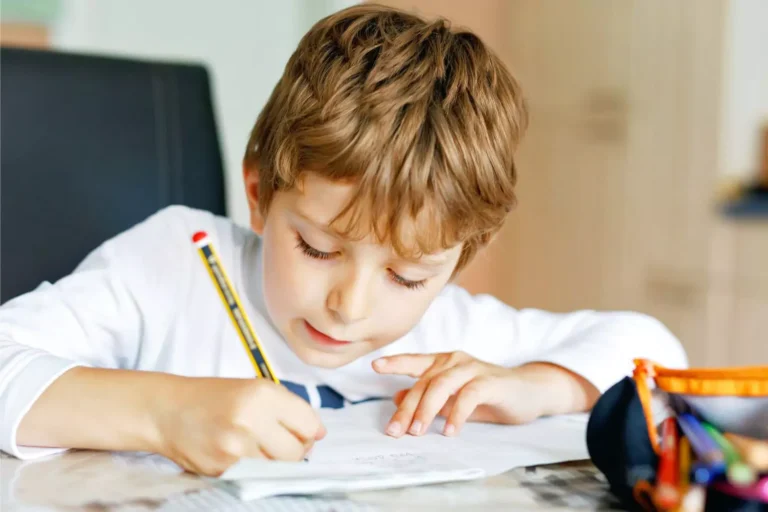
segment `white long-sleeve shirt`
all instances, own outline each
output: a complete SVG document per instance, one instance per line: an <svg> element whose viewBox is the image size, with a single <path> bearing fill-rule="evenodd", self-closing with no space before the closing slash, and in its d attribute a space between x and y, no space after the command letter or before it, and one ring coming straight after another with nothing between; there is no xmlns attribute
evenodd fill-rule
<svg viewBox="0 0 768 512"><path fill-rule="evenodd" d="M248 230L206 212L178 206L166 208L94 250L72 274L53 284L44 283L37 289L0 306L0 450L23 459L50 453L51 449L17 446L15 439L20 420L45 389L64 372L77 365L111 368L160 371L188 376L253 377L255 372L191 239L195 231L207 231L265 349L266 355L282 383L317 407L336 407L374 397L387 397L414 383L410 377L376 374L370 364L378 357L400 353L466 352L479 359L509 368L531 361L552 362L583 376L602 392L631 371L633 358L645 357L669 367L684 367L687 359L677 339L659 322L641 313L580 311L567 314L515 309L488 295L473 296L457 286L449 285L436 298L415 328L401 339L338 369L324 369L306 365L290 350L270 322L262 296L260 239Z"/></svg>

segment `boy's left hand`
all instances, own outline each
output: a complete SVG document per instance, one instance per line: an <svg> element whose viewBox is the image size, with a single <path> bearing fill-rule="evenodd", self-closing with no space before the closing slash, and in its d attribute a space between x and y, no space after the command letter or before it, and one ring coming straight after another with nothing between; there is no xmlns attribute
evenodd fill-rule
<svg viewBox="0 0 768 512"><path fill-rule="evenodd" d="M456 435L466 421L473 421L512 424L527 423L549 412L550 405L545 398L558 393L556 386L558 380L563 381L562 377L569 379L574 375L563 368L543 363L538 363L512 368L506 368L481 361L463 352L432 354L406 354L381 358L374 361L373 367L378 373L407 375L419 379L412 388L398 392L393 399L399 407L386 428L386 433L396 438L406 433L417 435L424 434L438 414L447 418L443 434Z"/></svg>

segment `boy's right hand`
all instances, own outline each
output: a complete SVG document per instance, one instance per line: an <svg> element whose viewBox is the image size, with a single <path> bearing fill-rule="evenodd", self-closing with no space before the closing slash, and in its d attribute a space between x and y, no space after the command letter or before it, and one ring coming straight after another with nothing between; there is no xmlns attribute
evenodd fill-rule
<svg viewBox="0 0 768 512"><path fill-rule="evenodd" d="M264 379L182 378L175 379L164 399L154 400L152 408L158 446L155 451L169 458L188 471L210 476L218 476L241 458L254 457L293 461L301 461L314 443L325 436L325 430L315 410L305 401L282 386Z"/></svg>

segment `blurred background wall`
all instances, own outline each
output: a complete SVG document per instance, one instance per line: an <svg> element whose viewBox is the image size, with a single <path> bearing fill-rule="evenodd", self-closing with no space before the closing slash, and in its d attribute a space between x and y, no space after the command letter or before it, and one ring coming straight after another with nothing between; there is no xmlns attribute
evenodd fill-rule
<svg viewBox="0 0 768 512"><path fill-rule="evenodd" d="M740 208L746 190L768 189L768 29L768 2L757 0L385 0L386 4L432 16L440 15L477 32L496 51L522 83L531 107L531 127L519 153L519 205L499 238L463 275L460 282L472 291L493 293L516 307L537 307L560 311L582 308L642 310L661 319L684 343L694 365L768 364L768 227L768 208ZM247 210L241 186L240 161L249 130L300 37L317 19L355 2L348 0L249 1L119 0L2 0L2 43L155 58L204 61L211 71L225 163L230 216L245 223Z"/></svg>
<svg viewBox="0 0 768 512"><path fill-rule="evenodd" d="M16 41L23 46L45 46L61 50L174 60L202 62L208 67L211 77L224 163L227 173L228 206L231 216L241 222L247 222L247 206L242 185L241 162L248 136L256 117L280 76L287 61L303 34L320 18L354 3L350 0L226 0L219 2L200 0L2 0L3 44Z"/></svg>

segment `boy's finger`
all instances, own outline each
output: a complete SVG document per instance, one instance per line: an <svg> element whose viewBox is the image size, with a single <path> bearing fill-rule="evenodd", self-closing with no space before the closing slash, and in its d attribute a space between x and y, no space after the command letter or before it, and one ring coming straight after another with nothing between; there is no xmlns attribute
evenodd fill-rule
<svg viewBox="0 0 768 512"><path fill-rule="evenodd" d="M269 458L274 460L295 461L299 461L303 459L306 452L305 442L296 437L294 433L283 426L275 423L275 427L270 429L265 437L262 441L261 449Z"/></svg>
<svg viewBox="0 0 768 512"><path fill-rule="evenodd" d="M325 436L326 431L316 411L300 398L296 397L300 402L291 400L286 402L286 404L279 410L278 417L280 423L302 441L312 441L321 439Z"/></svg>
<svg viewBox="0 0 768 512"><path fill-rule="evenodd" d="M414 413L414 418L409 432L413 435L420 435L425 433L441 409L455 393L476 376L476 367L466 365L454 367L433 377L430 381Z"/></svg>
<svg viewBox="0 0 768 512"><path fill-rule="evenodd" d="M495 415L489 410L486 404L479 404L466 420L468 422L475 422L496 423L498 422ZM457 395L450 397L437 415L447 419L450 415L453 409Z"/></svg>
<svg viewBox="0 0 768 512"><path fill-rule="evenodd" d="M269 459L268 455L263 451L259 445L254 445L249 448L244 455L244 457L251 458L256 458Z"/></svg>
<svg viewBox="0 0 768 512"><path fill-rule="evenodd" d="M471 381L461 389L457 395L452 409L448 417L443 431L444 435L449 436L457 434L475 410L483 401L483 390L482 386L477 385L477 381Z"/></svg>
<svg viewBox="0 0 768 512"><path fill-rule="evenodd" d="M438 414L440 416L446 418L449 416L453 408L455 401L456 397L455 395L450 397L446 403L443 406Z"/></svg>
<svg viewBox="0 0 768 512"><path fill-rule="evenodd" d="M430 379L422 378L411 388L407 390L398 406L398 408L386 428L386 433L393 437L400 437L406 433L412 422L414 413Z"/></svg>
<svg viewBox="0 0 768 512"><path fill-rule="evenodd" d="M305 460L308 458L314 447L314 441L310 441L312 442L306 442L303 444L304 448L304 454L303 456Z"/></svg>
<svg viewBox="0 0 768 512"><path fill-rule="evenodd" d="M393 401L395 405L399 406L405 396L409 390L410 389L404 389L395 393L393 397Z"/></svg>
<svg viewBox="0 0 768 512"><path fill-rule="evenodd" d="M437 358L438 354L403 354L394 356L380 358L374 361L372 365L375 371L382 374L398 374L407 375L415 378L419 378L433 366Z"/></svg>

